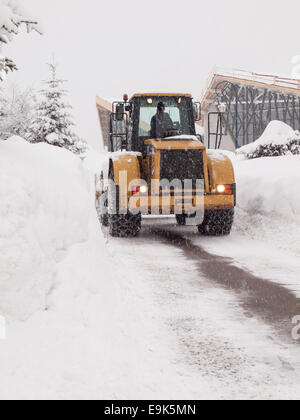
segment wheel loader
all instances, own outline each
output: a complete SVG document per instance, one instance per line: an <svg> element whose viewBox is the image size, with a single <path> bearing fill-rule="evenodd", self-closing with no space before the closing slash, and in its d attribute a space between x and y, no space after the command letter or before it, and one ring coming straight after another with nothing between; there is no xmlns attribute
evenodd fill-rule
<svg viewBox="0 0 300 420"><path fill-rule="evenodd" d="M196 134L196 125L201 119L201 104L193 102L192 96L188 94L134 94L130 100L126 94L121 102L113 102L107 125L107 138L104 139L108 147L109 152L106 169L102 171L97 195L100 205L100 220L103 225L109 227L110 236L119 237L134 237L141 231L142 216L175 216L178 226L192 225L197 227L200 234L207 235L226 235L230 234L234 218L234 209L236 202L236 188L234 171L230 158L218 151L206 150L201 136ZM102 118L101 124L105 125Z"/></svg>

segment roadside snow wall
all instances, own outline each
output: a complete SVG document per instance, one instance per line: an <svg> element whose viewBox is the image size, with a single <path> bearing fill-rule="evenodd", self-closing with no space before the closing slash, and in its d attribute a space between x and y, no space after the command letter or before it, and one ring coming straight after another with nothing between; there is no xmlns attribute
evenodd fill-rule
<svg viewBox="0 0 300 420"><path fill-rule="evenodd" d="M284 156L280 157L261 158L253 160L236 161L234 162L237 181L238 206L249 213L254 215L261 214L272 216L273 215L281 216L287 223L295 217L300 217L300 196L299 192L300 178L300 156Z"/></svg>
<svg viewBox="0 0 300 420"><path fill-rule="evenodd" d="M231 159L235 167L237 181L238 201L238 207L249 214L254 216L264 215L269 217L276 216L284 219L286 224L294 218L300 218L300 196L298 193L300 182L300 132L294 130L286 124L280 121L271 121L262 136L256 141L237 150L237 154L229 153Z"/></svg>
<svg viewBox="0 0 300 420"><path fill-rule="evenodd" d="M102 278L109 277L108 269L104 256L104 241L100 231L94 205L94 196L93 175L85 170L80 159L65 150L44 144L32 145L15 136L6 142L0 141L0 315L24 320L38 310L43 311L48 310L53 293L63 282L70 285L70 296L64 296L66 302L74 302L74 292L79 299L86 295L87 291L104 292ZM80 247L75 251L74 246ZM105 297L100 304L104 304Z"/></svg>

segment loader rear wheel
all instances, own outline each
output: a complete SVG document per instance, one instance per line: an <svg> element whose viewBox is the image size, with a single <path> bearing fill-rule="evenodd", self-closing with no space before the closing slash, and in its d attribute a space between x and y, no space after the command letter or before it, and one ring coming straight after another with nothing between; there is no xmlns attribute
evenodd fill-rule
<svg viewBox="0 0 300 420"><path fill-rule="evenodd" d="M107 227L109 226L108 207L108 200L107 193L102 193L99 200L97 201L99 202L98 209L99 216L100 222L103 225L101 226Z"/></svg>
<svg viewBox="0 0 300 420"><path fill-rule="evenodd" d="M133 215L129 213L124 215L109 215L109 221L110 235L114 237L124 238L133 237L137 236L141 229L141 215Z"/></svg>
<svg viewBox="0 0 300 420"><path fill-rule="evenodd" d="M222 236L229 235L231 231L234 219L234 209L227 210L217 210L207 211L205 214L203 223L198 227L199 232L204 235L211 236Z"/></svg>
<svg viewBox="0 0 300 420"><path fill-rule="evenodd" d="M108 227L109 225L109 218L107 214L103 214L105 215L101 215L100 218L100 223L103 225L101 226Z"/></svg>

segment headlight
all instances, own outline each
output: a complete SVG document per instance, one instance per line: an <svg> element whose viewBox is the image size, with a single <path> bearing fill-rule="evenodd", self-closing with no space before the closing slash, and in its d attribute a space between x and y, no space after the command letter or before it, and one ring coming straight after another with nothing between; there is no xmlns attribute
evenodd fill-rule
<svg viewBox="0 0 300 420"><path fill-rule="evenodd" d="M223 194L226 190L226 189L225 185L218 185L217 187L217 191L219 194Z"/></svg>
<svg viewBox="0 0 300 420"><path fill-rule="evenodd" d="M234 184L230 185L231 184L227 184L225 185L221 184L216 187L216 188L217 189L212 192L215 193L225 195L233 195L234 193Z"/></svg>

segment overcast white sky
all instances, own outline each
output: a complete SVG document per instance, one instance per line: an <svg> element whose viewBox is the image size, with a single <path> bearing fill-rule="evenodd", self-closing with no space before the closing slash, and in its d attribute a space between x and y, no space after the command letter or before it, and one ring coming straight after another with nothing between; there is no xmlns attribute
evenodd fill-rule
<svg viewBox="0 0 300 420"><path fill-rule="evenodd" d="M22 4L34 15L41 19L45 32L44 36L22 34L6 49L6 53L17 61L19 72L8 77L7 83L17 83L24 87L31 85L40 86L39 81L47 77L46 63L54 52L59 65L60 76L69 80L70 101L73 106L78 132L98 149L101 139L95 107L95 95L99 95L108 98L120 98L124 92L131 94L137 91L179 91L188 92L198 97L212 67L216 64L221 67L242 69L250 71L289 75L292 69L291 58L300 53L300 0L287 0L283 3L278 0L253 0L249 1L233 0L91 0L22 0Z"/></svg>

